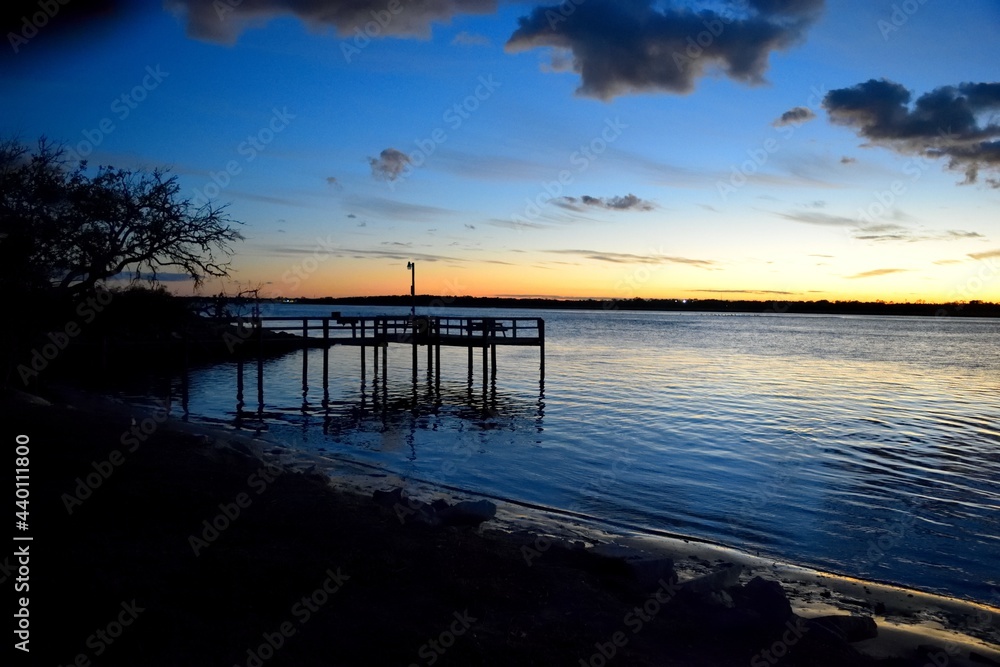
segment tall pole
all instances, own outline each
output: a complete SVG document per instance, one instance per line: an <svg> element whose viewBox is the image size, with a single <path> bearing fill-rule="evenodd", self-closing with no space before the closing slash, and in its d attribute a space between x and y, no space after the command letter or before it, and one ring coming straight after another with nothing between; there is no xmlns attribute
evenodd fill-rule
<svg viewBox="0 0 1000 667"><path fill-rule="evenodd" d="M415 319L415 262L408 262L407 268L411 270L411 318Z"/></svg>

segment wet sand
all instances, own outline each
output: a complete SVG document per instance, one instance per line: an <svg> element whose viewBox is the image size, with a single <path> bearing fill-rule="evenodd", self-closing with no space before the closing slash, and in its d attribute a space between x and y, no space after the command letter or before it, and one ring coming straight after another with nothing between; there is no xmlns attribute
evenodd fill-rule
<svg viewBox="0 0 1000 667"><path fill-rule="evenodd" d="M224 430L183 423L96 396L64 390L47 395L51 402L10 394L3 398L8 445L19 432L31 437L31 661L20 664L235 665L725 665L928 664L1000 664L1000 609L821 573L692 540L622 533L575 517L499 501L497 517L479 527L433 528L399 521L399 512L373 503L370 491L402 486L415 498L459 500L455 493L382 474L330 458L308 457L275 443ZM733 562L742 566L741 587L756 577L778 582L798 616L850 615L874 617L880 634L837 654L814 633L747 630L725 608L677 603L671 581L638 582L622 564L640 557L672 559L680 583Z"/></svg>

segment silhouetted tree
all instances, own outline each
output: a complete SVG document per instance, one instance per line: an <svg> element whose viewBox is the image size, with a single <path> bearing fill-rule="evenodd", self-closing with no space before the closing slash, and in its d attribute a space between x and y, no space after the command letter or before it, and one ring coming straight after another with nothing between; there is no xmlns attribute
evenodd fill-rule
<svg viewBox="0 0 1000 667"><path fill-rule="evenodd" d="M151 172L131 171L102 165L90 176L85 162L70 167L61 149L42 138L33 152L16 140L0 141L0 262L4 290L27 291L51 289L74 298L92 292L97 284L127 271L135 282L144 278L155 281L158 272L171 268L187 274L199 286L206 277L227 277L231 243L243 239L222 207L196 206L181 196L177 179L157 169Z"/></svg>

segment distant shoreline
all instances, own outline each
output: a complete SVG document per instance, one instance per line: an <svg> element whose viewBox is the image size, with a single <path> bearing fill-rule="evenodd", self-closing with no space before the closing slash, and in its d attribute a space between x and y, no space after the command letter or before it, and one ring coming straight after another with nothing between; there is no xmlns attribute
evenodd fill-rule
<svg viewBox="0 0 1000 667"><path fill-rule="evenodd" d="M408 295L272 299L262 300L271 303L294 303L307 305L352 306L392 306L409 307L415 304L417 308L507 308L565 310L730 313L848 315L1000 318L1000 303L973 301L966 303L895 303L848 301L772 301L697 299L564 299L418 295L414 298ZM207 297L183 297L195 301L204 301Z"/></svg>

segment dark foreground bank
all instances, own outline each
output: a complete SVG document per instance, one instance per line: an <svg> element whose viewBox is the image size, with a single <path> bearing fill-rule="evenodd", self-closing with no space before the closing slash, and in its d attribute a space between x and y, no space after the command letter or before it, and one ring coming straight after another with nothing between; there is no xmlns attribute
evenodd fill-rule
<svg viewBox="0 0 1000 667"><path fill-rule="evenodd" d="M927 665L936 648L880 661L861 655L853 644L877 631L870 615L809 622L793 614L779 582L736 577L735 568L691 586L678 583L670 562L656 561L639 568L577 546L471 527L429 527L417 521L401 522L399 507L380 506L369 498L332 489L325 475L294 473L259 458L237 439L231 443L166 422L157 414L47 404L20 395L3 397L5 444L13 471L17 434L26 436L31 481L26 530L10 532L34 539L15 543L2 563L10 644L18 643L16 613L27 608L30 654L12 648L16 664L173 666L488 665ZM27 550L26 590L16 593L18 549ZM947 664L968 664L955 654Z"/></svg>

